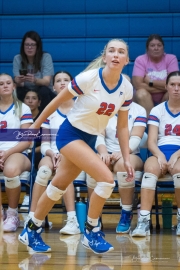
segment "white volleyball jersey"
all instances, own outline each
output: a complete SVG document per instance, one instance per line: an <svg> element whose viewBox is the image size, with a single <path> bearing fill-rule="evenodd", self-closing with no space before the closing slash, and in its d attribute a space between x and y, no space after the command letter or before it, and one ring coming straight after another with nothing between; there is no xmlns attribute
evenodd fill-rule
<svg viewBox="0 0 180 270"><path fill-rule="evenodd" d="M20 129L21 125L25 124L26 123L33 123L33 121L32 114L30 109L26 104L22 103L22 108L21 117L16 116L15 113L15 107L13 103L5 112L1 112L0 110L0 129L18 129L16 130ZM17 145L19 142L18 140L12 141L11 142L11 138L9 141L0 141L0 150L4 150L5 151ZM17 137L13 135L12 134L12 139Z"/></svg>
<svg viewBox="0 0 180 270"><path fill-rule="evenodd" d="M169 110L168 106L168 102L167 101L158 105L151 110L148 120L148 124L157 126L159 128L158 131L158 146L165 145L176 145L180 146L180 111L178 114L174 114Z"/></svg>
<svg viewBox="0 0 180 270"><path fill-rule="evenodd" d="M67 116L61 113L59 109L57 109L53 114L49 116L47 120L40 126L44 128L50 129L51 137L50 144L51 150L55 153L59 153L59 150L57 149L56 142L56 137L57 131L58 131L60 126L66 118Z"/></svg>
<svg viewBox="0 0 180 270"><path fill-rule="evenodd" d="M107 126L105 130L105 141L106 147L108 152L116 152L120 151L120 147L119 142L117 135L117 115L116 115L110 119ZM146 110L141 106L133 102L132 101L128 114L128 124L129 134L131 134L131 132L134 126L142 126L146 127L147 119L146 114ZM133 153L134 154L139 153L141 149L137 148Z"/></svg>
<svg viewBox="0 0 180 270"><path fill-rule="evenodd" d="M97 135L101 133L106 127L110 118L114 116L119 110L128 110L131 103L132 102L133 88L130 82L121 74L119 81L117 85L113 90L109 90L104 81L102 75L102 68L100 68L81 73L70 82L68 86L69 91L75 96L79 96L67 118L72 125L77 128L81 130L90 134Z"/></svg>

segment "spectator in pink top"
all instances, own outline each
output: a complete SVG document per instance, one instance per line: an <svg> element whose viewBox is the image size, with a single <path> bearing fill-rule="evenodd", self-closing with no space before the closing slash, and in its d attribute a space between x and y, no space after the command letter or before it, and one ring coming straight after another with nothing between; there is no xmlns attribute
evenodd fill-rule
<svg viewBox="0 0 180 270"><path fill-rule="evenodd" d="M165 88L165 83L167 76L170 72L177 71L179 70L178 63L176 56L172 54L166 54L164 51L164 42L161 36L157 34L153 34L148 37L146 43L146 53L137 57L135 61L133 70L132 79L132 83L136 91L135 94L135 101L146 109L148 116L151 109L156 105L168 99L168 94Z"/></svg>

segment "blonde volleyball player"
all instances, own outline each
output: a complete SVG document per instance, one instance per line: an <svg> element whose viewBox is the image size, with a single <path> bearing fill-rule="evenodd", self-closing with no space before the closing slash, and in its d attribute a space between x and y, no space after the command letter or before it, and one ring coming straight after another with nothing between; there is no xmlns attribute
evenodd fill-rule
<svg viewBox="0 0 180 270"><path fill-rule="evenodd" d="M127 44L123 40L113 39L107 43L101 56L95 60L86 70L78 75L72 81L46 108L41 115L31 127L34 128L39 128L46 118L54 112L60 104L76 96L78 97L72 109L58 131L56 140L57 148L62 152L62 157L55 175L50 184L39 200L37 206L34 216L28 223L26 227L19 236L19 240L23 243L31 247L35 252L47 252L52 249L42 241L41 234L42 230L41 226L44 219L55 203L58 200L63 196L68 186L79 174L82 170L91 175L97 181L97 185L91 197L86 226L84 230L84 236L82 242L85 247L90 249L97 254L101 254L113 250L113 246L104 239L104 234L100 231L92 231L98 225L98 218L104 205L105 201L111 194L114 187L114 182L112 174L105 164L96 154L94 149L97 136L104 130L110 118L118 113L118 136L124 161L124 166L127 173L127 181L133 181L134 177L134 171L130 161L129 153L128 126L128 110L132 100L133 91L132 86L128 80L123 80L121 73L124 66L128 64L129 60Z"/></svg>
<svg viewBox="0 0 180 270"><path fill-rule="evenodd" d="M6 192L8 200L8 208L6 214L6 218L3 222L3 232L11 232L16 231L20 223L18 213L18 204L20 196L21 188L20 176L23 171L30 171L31 163L27 156L27 149L30 144L28 141L18 141L14 133L10 135L9 141L2 141L3 130L7 131L6 136L11 129L18 132L18 130L23 129L28 129L33 122L32 115L29 107L17 99L15 91L15 86L13 82L12 77L7 74L0 74L0 126L2 134L1 133L0 150L0 170L3 172L5 183Z"/></svg>

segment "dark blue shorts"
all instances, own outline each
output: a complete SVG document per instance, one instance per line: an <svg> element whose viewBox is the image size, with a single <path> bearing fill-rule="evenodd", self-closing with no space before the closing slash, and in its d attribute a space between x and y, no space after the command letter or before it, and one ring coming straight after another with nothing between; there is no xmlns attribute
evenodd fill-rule
<svg viewBox="0 0 180 270"><path fill-rule="evenodd" d="M180 146L178 145L161 145L163 146L159 146L160 151L164 153L163 154L166 156L166 160L169 161L169 160L172 155L173 154L177 151L180 150Z"/></svg>
<svg viewBox="0 0 180 270"><path fill-rule="evenodd" d="M72 126L68 119L66 118L60 127L57 133L56 140L56 145L59 151L66 145L72 141L77 140L82 140L88 144L92 149L92 150L96 152L95 148L96 138L97 140L97 135L93 135L80 130Z"/></svg>

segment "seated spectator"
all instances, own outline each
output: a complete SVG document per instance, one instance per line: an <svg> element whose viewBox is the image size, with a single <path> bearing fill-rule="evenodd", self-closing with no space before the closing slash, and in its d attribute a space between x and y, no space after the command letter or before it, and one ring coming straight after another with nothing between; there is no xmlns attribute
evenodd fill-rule
<svg viewBox="0 0 180 270"><path fill-rule="evenodd" d="M21 44L20 53L14 57L13 64L13 73L15 82L17 86L17 97L23 102L24 92L26 88L31 89L37 89L37 90L42 98L41 105L41 110L43 110L50 101L56 96L52 89L52 76L54 75L54 71L52 59L50 53L43 52L42 45L42 41L38 33L34 31L30 31L24 34Z"/></svg>
<svg viewBox="0 0 180 270"><path fill-rule="evenodd" d="M170 72L179 70L178 63L176 56L171 54L166 54L164 51L164 42L161 36L157 34L153 34L148 37L146 44L146 53L137 57L135 61L133 70L132 79L132 83L136 91L135 94L135 101L146 109L148 116L151 109L156 105L168 99L168 95L167 91L165 87L166 77Z"/></svg>
<svg viewBox="0 0 180 270"><path fill-rule="evenodd" d="M42 141L41 148L41 153L45 156L41 160L38 167L39 167L33 189L32 201L31 206L30 212L26 222L33 217L37 204L38 200L45 190L50 179L52 175L56 170L59 163L61 159L61 155L58 150L56 144L55 137L54 133L58 131L59 127L63 122L66 118L67 113L70 111L74 103L73 99L66 102L62 103L56 111L48 118L46 122L42 124L43 132L47 133L47 130L50 129L50 132L54 135L51 137L51 141ZM72 182L68 188L66 193L63 197L67 211L67 223L65 227L60 230L60 233L67 234L76 234L80 233L79 225L77 221L75 209L74 187ZM54 89L58 94L65 88L72 79L71 75L65 71L60 71L55 74L53 78L53 83Z"/></svg>
<svg viewBox="0 0 180 270"><path fill-rule="evenodd" d="M121 217L119 222L116 228L116 233L129 233L131 226L132 215L133 217L132 209L135 181L128 182L126 181L127 175L126 171L124 167L123 159L117 136L117 115L116 115L110 119L106 128L102 136L98 136L97 140L96 145L97 150L100 157L110 169L113 173L117 174L118 184L122 207ZM147 121L146 116L146 112L144 108L136 103L132 102L130 108L128 115L129 137L129 142L130 160L133 167L135 171L143 171L143 162L140 155L140 150L139 146L145 130ZM96 185L96 181L88 176L87 179L88 191L89 195L91 194Z"/></svg>
<svg viewBox="0 0 180 270"><path fill-rule="evenodd" d="M23 99L24 103L30 107L31 111L34 122L38 117L41 112L40 110L41 98L37 90L35 89L30 90L26 89L25 96ZM38 170L38 165L42 157L42 155L40 149L41 142L41 138L40 138L34 143L36 143L35 148L35 155L34 166L35 170ZM26 195L25 195L20 209L23 210L24 210L28 209L29 203L29 187L26 186ZM28 154L30 161L32 158L32 153L31 150Z"/></svg>
<svg viewBox="0 0 180 270"><path fill-rule="evenodd" d="M4 232L11 232L16 231L19 225L18 208L18 204L20 196L21 188L20 175L25 171L30 171L31 163L27 156L27 149L30 144L28 141L18 141L15 135L14 140L10 137L8 141L2 141L3 131L5 128L6 132L6 139L11 129L25 129L29 128L33 121L31 112L29 107L17 99L12 77L6 74L0 74L0 123L1 129L0 154L0 170L3 172L5 183L6 192L8 200L8 209L6 213L6 218L3 222L3 228Z"/></svg>
<svg viewBox="0 0 180 270"><path fill-rule="evenodd" d="M150 213L152 206L156 187L156 183L159 177L164 176L168 171L171 175L174 182L175 192L175 196L177 204L177 229L176 234L180 236L180 165L180 133L179 129L180 109L180 71L169 73L166 80L166 86L169 96L169 100L162 103L152 109L149 116L148 122L149 126L148 139L148 148L153 155L147 159L144 166L144 173L141 186L141 208L137 226L132 233L132 236L142 236L150 235Z"/></svg>

